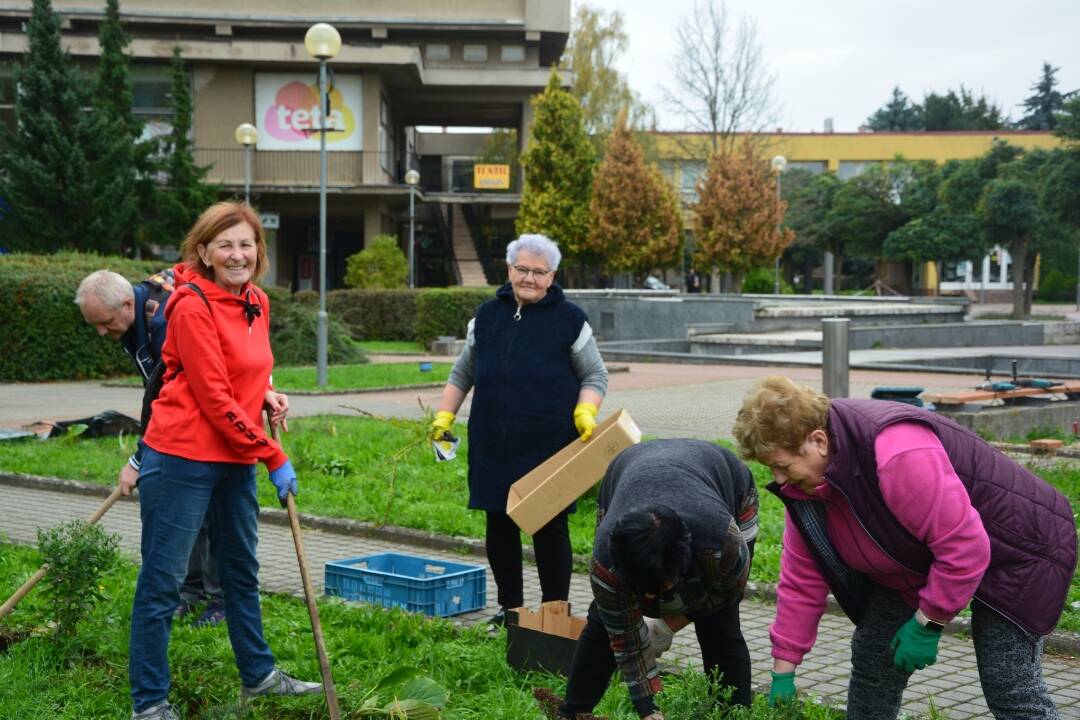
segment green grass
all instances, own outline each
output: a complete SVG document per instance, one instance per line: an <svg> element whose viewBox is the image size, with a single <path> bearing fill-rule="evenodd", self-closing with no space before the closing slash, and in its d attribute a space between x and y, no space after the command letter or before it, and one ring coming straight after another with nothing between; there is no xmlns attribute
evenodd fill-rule
<svg viewBox="0 0 1080 720"><path fill-rule="evenodd" d="M388 388L431 383L445 383L449 376L453 362L431 363L431 371L421 371L418 362L367 364L333 365L328 366L328 385L325 391L338 392L379 388ZM273 374L274 386L280 392L286 393L323 391L316 382L316 368L312 366L304 367L285 366L275 368ZM125 376L108 380L112 384L140 386L142 381L136 376Z"/></svg>
<svg viewBox="0 0 1080 720"><path fill-rule="evenodd" d="M394 387L430 383L446 383L453 363L431 363L431 371L421 371L419 362L400 363L345 365L332 366L328 367L328 390L342 392L351 390ZM281 392L310 392L322 390L316 381L316 369L312 367L281 367L274 370L273 376L275 388Z"/></svg>
<svg viewBox="0 0 1080 720"><path fill-rule="evenodd" d="M298 472L300 488L298 504L302 512L401 526L461 537L480 538L484 537L484 514L467 510L467 432L462 424L454 428L463 437L456 461L437 464L427 440L425 422L330 416L295 418L282 441ZM133 441L108 438L82 441L56 440L51 441L19 440L0 442L0 470L61 477L112 486L118 470L133 448ZM750 579L761 582L777 582L783 525L783 506L776 497L763 489L760 493L760 530ZM573 552L589 555L595 530L596 488L579 500L569 522ZM1062 462L1049 469L1033 469L1065 495L1074 508L1080 508L1080 467ZM1058 627L1080 632L1080 599L1080 576L1074 576L1066 609ZM260 466L259 500L262 507L279 507L274 491ZM768 469L758 463L748 463L760 489L771 479Z"/></svg>
<svg viewBox="0 0 1080 720"><path fill-rule="evenodd" d="M356 717L366 690L396 667L412 666L434 679L449 691L444 716L448 720L543 720L532 698L533 687L547 687L562 695L565 681L547 674L518 674L506 665L504 634L488 634L483 626L462 630L448 621L323 599L319 603L320 617L343 717ZM81 627L74 644L62 645L49 636L40 592L30 593L5 622L6 629L31 630L38 633L0 653L0 717L120 720L130 717L127 672L128 629L136 576L136 566L127 561L100 579L106 598ZM188 620L175 622L169 647L173 686L170 698L186 718L235 718L290 720L325 717L325 703L321 697L261 698L249 704L250 712L244 714L237 702L240 685L225 627L195 629ZM262 604L265 634L280 666L303 679L318 680L319 674L305 604L296 598L265 594ZM668 678L657 702L669 718L772 720L834 720L839 714L811 703L785 714L765 708L761 697L753 709L732 714L702 708L709 702L709 687L700 673L685 672ZM39 565L37 554L30 548L0 545L0 595L6 597ZM621 684L614 678L597 712L615 720L631 720L637 717Z"/></svg>
<svg viewBox="0 0 1080 720"><path fill-rule="evenodd" d="M375 341L358 341L356 344L367 354L423 354L427 351L420 344L414 341Z"/></svg>

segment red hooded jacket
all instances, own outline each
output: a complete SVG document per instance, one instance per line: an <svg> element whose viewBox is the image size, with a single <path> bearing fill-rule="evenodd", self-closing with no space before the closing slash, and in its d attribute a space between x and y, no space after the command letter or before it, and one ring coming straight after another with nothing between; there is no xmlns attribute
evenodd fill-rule
<svg viewBox="0 0 1080 720"><path fill-rule="evenodd" d="M273 360L269 339L269 302L265 292L248 282L237 297L186 267L177 266L177 286L166 307L168 331L161 356L166 364L165 384L153 405L153 413L143 441L156 451L197 461L251 464L262 461L271 471L287 462L287 454L264 432L262 414L265 392L269 389ZM191 287L182 287L181 282L194 283L205 293L209 308Z"/></svg>

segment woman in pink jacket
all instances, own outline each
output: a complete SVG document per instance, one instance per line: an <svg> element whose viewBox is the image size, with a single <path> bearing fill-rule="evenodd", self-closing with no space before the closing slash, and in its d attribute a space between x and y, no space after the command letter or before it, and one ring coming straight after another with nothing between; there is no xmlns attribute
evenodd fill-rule
<svg viewBox="0 0 1080 720"><path fill-rule="evenodd" d="M746 397L733 430L743 455L769 465L776 481L768 486L787 506L775 620L770 630L774 656L770 702L789 700L795 695L795 670L813 646L830 591L855 624L847 710L849 720L896 718L910 674L935 663L942 628L960 611L971 604L973 640L986 703L997 718L1058 718L1041 675L1042 636L1050 632L1061 615L1076 562L1076 531L1071 506L1060 493L966 429L937 414L901 403L871 400L833 400L780 376L761 381Z"/></svg>

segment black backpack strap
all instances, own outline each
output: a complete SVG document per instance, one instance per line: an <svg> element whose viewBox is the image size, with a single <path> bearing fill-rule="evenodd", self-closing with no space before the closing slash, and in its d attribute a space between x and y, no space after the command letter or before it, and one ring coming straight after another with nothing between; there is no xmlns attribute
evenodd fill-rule
<svg viewBox="0 0 1080 720"><path fill-rule="evenodd" d="M164 359L160 359L155 366L145 386L140 421L143 433L145 433L152 414L152 404L157 398L165 382L166 366ZM187 283L183 287L191 288L202 300L212 315L212 308L202 289L194 283ZM177 366L177 372L181 371L183 366Z"/></svg>

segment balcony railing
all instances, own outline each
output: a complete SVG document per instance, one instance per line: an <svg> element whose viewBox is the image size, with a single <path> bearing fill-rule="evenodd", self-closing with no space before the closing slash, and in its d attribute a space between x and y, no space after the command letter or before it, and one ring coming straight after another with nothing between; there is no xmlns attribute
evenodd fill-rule
<svg viewBox="0 0 1080 720"><path fill-rule="evenodd" d="M251 185L256 186L295 187L318 187L320 178L319 151L262 151L252 149L251 154ZM327 185L333 186L379 185L403 183L403 171L399 172L394 158L388 153L376 151L358 151L344 152L327 152ZM210 166L207 181L225 185L242 186L245 180L244 148L216 148L196 147L194 153L196 163L200 166Z"/></svg>

